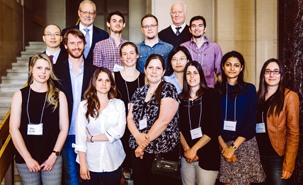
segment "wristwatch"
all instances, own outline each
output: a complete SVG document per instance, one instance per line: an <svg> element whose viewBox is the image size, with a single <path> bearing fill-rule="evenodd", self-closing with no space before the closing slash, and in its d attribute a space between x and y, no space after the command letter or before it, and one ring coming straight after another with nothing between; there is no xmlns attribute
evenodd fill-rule
<svg viewBox="0 0 303 185"><path fill-rule="evenodd" d="M55 153L56 156L60 156L61 154L61 152L57 151L53 151L51 152Z"/></svg>
<svg viewBox="0 0 303 185"><path fill-rule="evenodd" d="M239 148L235 145L234 144L233 142L232 145L231 145L233 149L237 150Z"/></svg>

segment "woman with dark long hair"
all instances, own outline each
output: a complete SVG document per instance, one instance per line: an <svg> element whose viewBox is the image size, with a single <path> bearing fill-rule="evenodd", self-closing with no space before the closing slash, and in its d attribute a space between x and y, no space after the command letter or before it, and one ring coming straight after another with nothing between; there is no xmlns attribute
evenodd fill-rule
<svg viewBox="0 0 303 185"><path fill-rule="evenodd" d="M186 47L182 46L175 46L171 51L168 56L168 75L170 76L165 76L164 79L166 82L170 82L171 83L176 87L178 94L181 93L183 86L183 79L184 69L187 62L192 60L191 56L189 52Z"/></svg>
<svg viewBox="0 0 303 185"><path fill-rule="evenodd" d="M157 54L153 54L148 57L145 66L145 75L149 83L149 84L137 89L132 98L127 119L129 129L131 133L129 141L129 146L133 149L132 162L132 166L134 170L134 184L139 185L167 185L171 184L174 185L178 183L177 179L153 174L151 171L152 164L154 160L155 154L159 154L166 159L177 161L179 152L179 140L180 138L178 124L178 97L176 89L173 84L166 82L162 80L165 72L165 62L161 56Z"/></svg>
<svg viewBox="0 0 303 185"><path fill-rule="evenodd" d="M96 69L90 81L89 87L84 94L84 98L85 100L80 103L76 123L76 141L75 150L77 153L77 161L80 165L80 175L83 180L83 185L90 184L119 185L122 173L122 164L125 157L125 153L120 139L124 134L126 122L124 102L115 98L117 94L116 87L112 74L108 69L101 67Z"/></svg>
<svg viewBox="0 0 303 185"><path fill-rule="evenodd" d="M190 185L195 184L202 185L206 184L211 185L215 184L219 168L220 160L220 154L218 140L218 135L220 120L220 101L219 94L212 88L208 88L201 65L195 61L191 61L186 64L184 71L184 75L183 90L179 96L181 102L179 110L180 120L180 140L183 150L183 156L181 160L181 176L183 185Z"/></svg>
<svg viewBox="0 0 303 185"><path fill-rule="evenodd" d="M269 59L264 64L261 70L259 88L257 99L258 100L257 117L256 136L260 152L262 165L266 175L266 180L264 185L286 185L295 167L295 160L297 155L299 143L299 99L297 94L285 87L285 71L283 63L276 59Z"/></svg>
<svg viewBox="0 0 303 185"><path fill-rule="evenodd" d="M62 160L61 151L67 137L69 127L67 102L65 94L55 87L54 82L57 78L53 72L53 65L51 59L46 54L38 53L31 58L29 69L29 81L28 85L15 93L12 100L10 121L9 125L10 131L14 145L17 150L17 153L15 158L16 164L24 185L40 185L41 183L47 185L56 185L61 184L62 168Z"/></svg>
<svg viewBox="0 0 303 185"><path fill-rule="evenodd" d="M244 82L243 78L244 74L245 64L243 56L239 52L231 51L224 55L221 62L222 76L222 82L216 85L217 88L221 97L221 107L220 130L218 139L222 150L219 177L220 182L227 184L233 184L246 185L252 183L259 183L264 181L265 175L261 165L258 147L255 136L257 102L256 91L254 85Z"/></svg>

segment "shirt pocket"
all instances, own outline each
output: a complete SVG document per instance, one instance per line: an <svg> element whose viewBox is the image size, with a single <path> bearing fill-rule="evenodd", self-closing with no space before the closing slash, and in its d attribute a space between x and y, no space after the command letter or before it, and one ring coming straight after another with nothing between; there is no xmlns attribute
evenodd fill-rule
<svg viewBox="0 0 303 185"><path fill-rule="evenodd" d="M109 123L115 125L119 124L118 123L119 116L118 112L108 112L108 118L107 116L108 122Z"/></svg>

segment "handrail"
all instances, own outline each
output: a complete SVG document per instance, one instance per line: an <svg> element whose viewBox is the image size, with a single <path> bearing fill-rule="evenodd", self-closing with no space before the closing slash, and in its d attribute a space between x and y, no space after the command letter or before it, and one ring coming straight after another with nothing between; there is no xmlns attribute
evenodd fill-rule
<svg viewBox="0 0 303 185"><path fill-rule="evenodd" d="M9 127L10 109L1 123L0 128L0 140L6 139L5 140L5 141L1 148L0 153L0 182L2 181L5 176L8 169L11 164L12 164L15 153L15 148L12 141L11 136L9 133Z"/></svg>

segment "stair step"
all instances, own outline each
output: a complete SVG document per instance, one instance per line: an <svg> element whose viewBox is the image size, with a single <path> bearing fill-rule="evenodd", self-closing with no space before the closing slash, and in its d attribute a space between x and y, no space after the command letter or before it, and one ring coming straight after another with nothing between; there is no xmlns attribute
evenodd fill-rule
<svg viewBox="0 0 303 185"><path fill-rule="evenodd" d="M12 69L8 69L7 72L8 73L27 73L28 71L29 70L25 67L21 69L14 69L16 68Z"/></svg>
<svg viewBox="0 0 303 185"><path fill-rule="evenodd" d="M31 55L32 55L32 56L36 54L37 53L41 53L45 50L41 49L34 49L36 50L31 50L21 51L21 55L28 55L26 54Z"/></svg>
<svg viewBox="0 0 303 185"><path fill-rule="evenodd" d="M42 41L30 41L29 44L29 46L36 45L44 45L46 44Z"/></svg>
<svg viewBox="0 0 303 185"><path fill-rule="evenodd" d="M13 94L15 93L9 92L0 92L0 96L3 97L8 97L6 98L13 97Z"/></svg>

